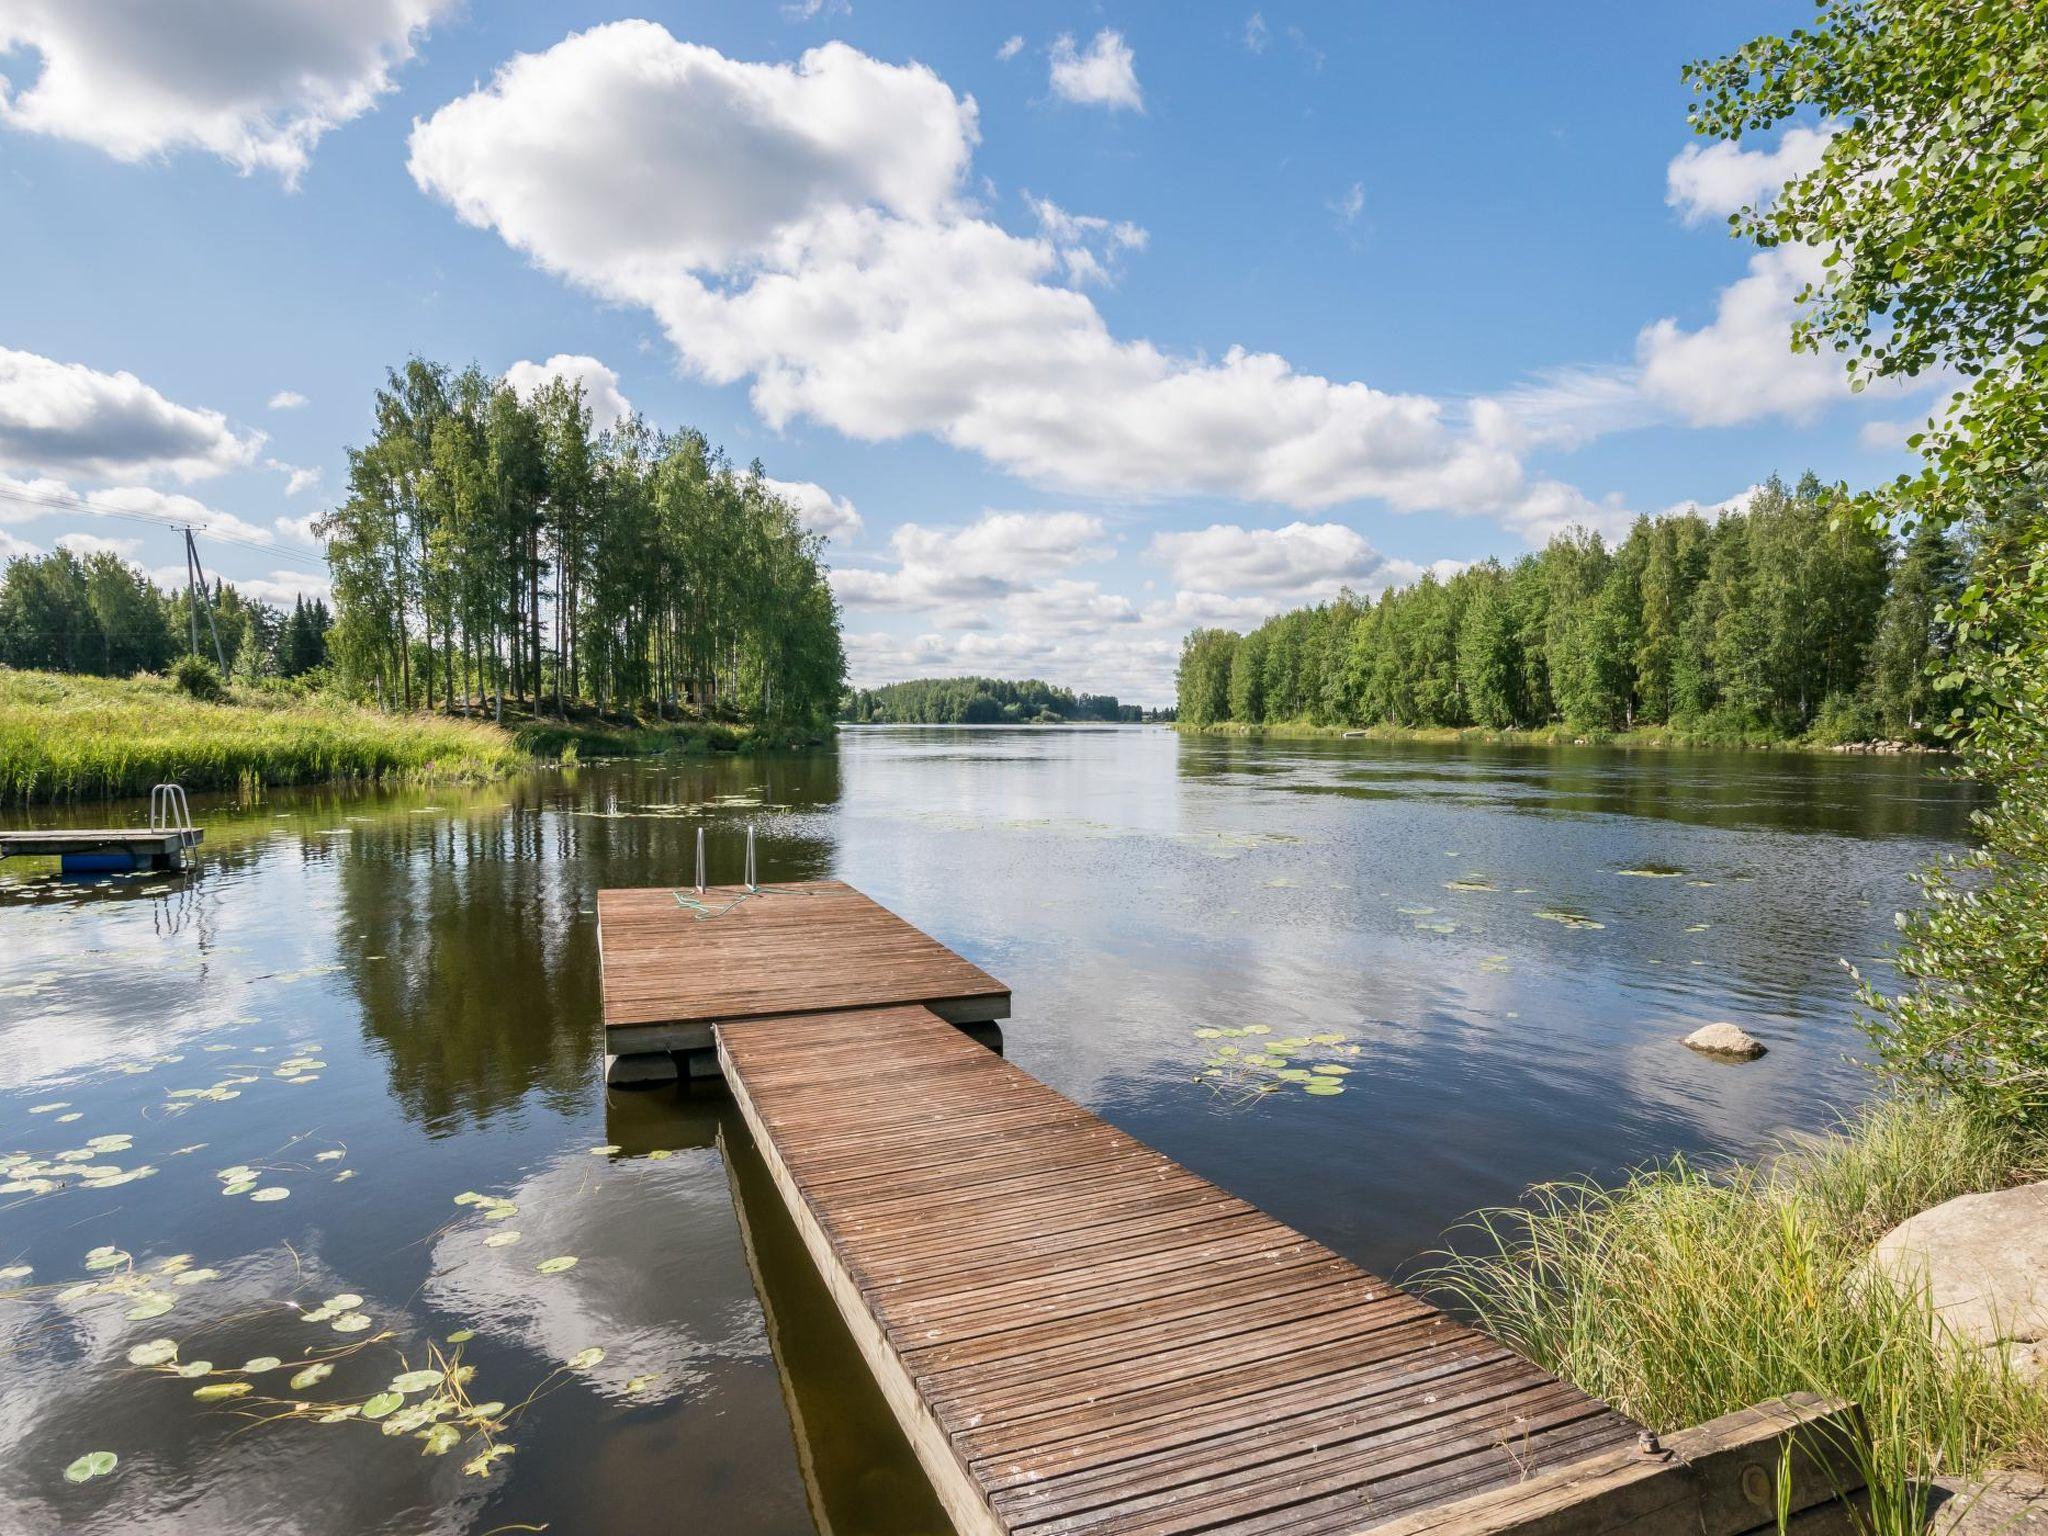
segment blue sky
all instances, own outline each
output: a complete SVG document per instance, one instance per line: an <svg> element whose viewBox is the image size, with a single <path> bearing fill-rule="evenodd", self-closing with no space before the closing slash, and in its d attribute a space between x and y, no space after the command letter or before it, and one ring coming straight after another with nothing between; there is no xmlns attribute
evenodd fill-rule
<svg viewBox="0 0 2048 1536"><path fill-rule="evenodd" d="M198 520L210 565L273 601L322 586L307 521L339 493L383 370L413 352L528 378L561 367L663 426L691 424L788 485L830 542L857 682L937 672L1023 673L1163 703L1184 630L1411 579L1434 564L1516 554L1575 521L1612 531L1637 512L1729 502L1772 471L1865 482L1895 471L1927 396L1850 397L1832 360L1793 358L1782 341L1807 252L1762 257L1725 235L1725 213L1813 158L1813 131L1734 150L1688 151L1682 62L1806 20L1804 2L1708 5L657 5L632 8L510 0L0 1L0 553L108 541L150 572L178 570L175 532L75 506Z"/></svg>

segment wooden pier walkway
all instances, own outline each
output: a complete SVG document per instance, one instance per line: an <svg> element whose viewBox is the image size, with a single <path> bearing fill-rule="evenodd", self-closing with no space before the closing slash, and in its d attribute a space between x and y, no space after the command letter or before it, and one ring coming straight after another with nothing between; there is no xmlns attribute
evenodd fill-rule
<svg viewBox="0 0 2048 1536"><path fill-rule="evenodd" d="M1190 1172L1030 1077L920 1002L873 1002L878 966L850 967L829 915L840 910L893 945L909 925L835 884L817 907L790 891L675 925L676 892L608 892L601 896L608 1028L614 996L649 1016L669 1013L649 936L666 958L668 984L700 1010L716 995L732 1013L712 1013L719 1063L757 1146L832 1296L954 1523L965 1536L1033 1536L1321 1533L1730 1536L1775 1524L1780 1447L1793 1430L1841 1430L1850 1411L1814 1401L1749 1411L1644 1450L1638 1424ZM1845 1457L1817 1448L1794 1456L1790 1508L1809 1510L1853 1482ZM895 990L962 982L949 950L890 949L903 971ZM764 1008L717 967L732 958L762 972ZM787 963L762 965L769 933Z"/></svg>

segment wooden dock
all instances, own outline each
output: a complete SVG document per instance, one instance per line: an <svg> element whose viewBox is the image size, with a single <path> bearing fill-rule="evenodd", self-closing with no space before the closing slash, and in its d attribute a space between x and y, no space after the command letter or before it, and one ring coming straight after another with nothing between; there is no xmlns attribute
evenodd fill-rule
<svg viewBox="0 0 2048 1536"><path fill-rule="evenodd" d="M1752 1410L1646 1446L1635 1422L1125 1135L971 1039L925 1000L873 997L943 983L944 1002L1008 1003L997 982L842 884L731 907L678 905L673 892L603 892L606 1028L709 1026L729 1088L825 1285L962 1536L1386 1531L1396 1536L1738 1535L1776 1524L1782 1448L1796 1434L1787 1507L1817 1514L1855 1482L1844 1443L1854 1411L1811 1399Z"/></svg>

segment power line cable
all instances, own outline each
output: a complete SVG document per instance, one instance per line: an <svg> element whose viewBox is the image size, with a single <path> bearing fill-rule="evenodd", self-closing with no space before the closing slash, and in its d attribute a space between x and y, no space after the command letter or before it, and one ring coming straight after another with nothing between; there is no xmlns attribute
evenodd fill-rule
<svg viewBox="0 0 2048 1536"><path fill-rule="evenodd" d="M180 518L167 514L102 506L81 499L29 492L12 487L0 487L0 499L46 510L65 511L123 520L176 531L190 529L212 540L261 552L286 563L325 574L327 567L325 559L279 545L220 530L197 518Z"/></svg>

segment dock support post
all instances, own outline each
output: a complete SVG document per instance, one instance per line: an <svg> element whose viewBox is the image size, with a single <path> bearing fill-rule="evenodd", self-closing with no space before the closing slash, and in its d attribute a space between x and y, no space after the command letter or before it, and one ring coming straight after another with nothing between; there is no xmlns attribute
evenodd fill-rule
<svg viewBox="0 0 2048 1536"><path fill-rule="evenodd" d="M607 1056L606 1080L607 1086L620 1087L656 1086L676 1082L680 1074L675 1057L666 1051Z"/></svg>

